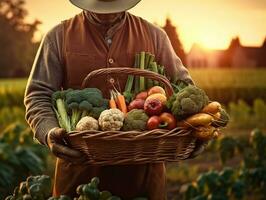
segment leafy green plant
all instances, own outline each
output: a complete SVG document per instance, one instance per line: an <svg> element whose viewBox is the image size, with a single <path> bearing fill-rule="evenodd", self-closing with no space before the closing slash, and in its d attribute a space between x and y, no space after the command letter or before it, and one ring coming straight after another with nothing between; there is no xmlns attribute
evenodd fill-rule
<svg viewBox="0 0 266 200"><path fill-rule="evenodd" d="M11 106L13 107L8 107L0 108L0 130L2 130L6 128L9 124L14 124L12 123L16 122L27 125L26 124L25 117L25 109L17 106Z"/></svg>
<svg viewBox="0 0 266 200"><path fill-rule="evenodd" d="M230 102L228 106L229 116L230 114L230 120L229 127L234 128L251 128L256 127L261 128L265 128L266 124L266 104L263 100L259 99L255 99L252 106L248 105L245 101L241 100L238 100L236 104L235 102Z"/></svg>
<svg viewBox="0 0 266 200"><path fill-rule="evenodd" d="M13 195L9 195L5 200L25 200L23 199L32 200L71 200L71 198L65 195L61 195L58 197L51 197L51 191L52 185L50 177L45 175L39 175L37 176L30 176L24 181L19 184L14 190ZM84 184L80 185L76 188L77 196L74 200L121 200L121 198L117 196L112 195L109 191L100 191L98 187L100 181L98 177L94 177L88 184ZM132 200L147 200L147 198L141 197L137 197Z"/></svg>
<svg viewBox="0 0 266 200"><path fill-rule="evenodd" d="M18 123L13 123L5 128L0 134L0 199L3 199L14 187L18 183L29 175L36 175L41 173L45 170L46 164L45 160L48 152L45 147L41 147L39 144L33 143L32 138L32 134L30 130L26 125Z"/></svg>
<svg viewBox="0 0 266 200"><path fill-rule="evenodd" d="M221 171L211 171L201 174L195 182L186 185L183 195L183 200L200 199L213 200L220 199L218 200L239 199L265 199L266 183L266 136L260 130L256 129L251 132L248 142L243 146L241 142L229 137L222 138L219 145L220 156L223 163L230 159L235 155L235 151L237 151L241 154L243 158L241 167L236 168L225 168ZM245 145L245 150L242 149Z"/></svg>
<svg viewBox="0 0 266 200"><path fill-rule="evenodd" d="M16 82L14 79L14 82L8 81L7 80L6 84L1 81L0 82L0 100L1 98L0 105L0 109L6 107L18 106L21 107L23 106L23 102L25 85L25 81L18 81L18 84L14 83Z"/></svg>
<svg viewBox="0 0 266 200"><path fill-rule="evenodd" d="M266 118L265 120L266 114L266 103L261 99L255 99L253 105L253 111L255 116L255 120L259 122L263 122L261 123L265 122Z"/></svg>

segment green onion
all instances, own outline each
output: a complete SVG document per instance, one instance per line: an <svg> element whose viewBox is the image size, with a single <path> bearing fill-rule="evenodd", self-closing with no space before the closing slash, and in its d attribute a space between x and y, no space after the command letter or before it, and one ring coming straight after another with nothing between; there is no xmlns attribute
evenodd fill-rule
<svg viewBox="0 0 266 200"><path fill-rule="evenodd" d="M141 52L140 55L140 69L144 70L145 68L145 52ZM140 77L139 80L140 80L139 85L140 92L141 91L145 91L145 81L144 77Z"/></svg>
<svg viewBox="0 0 266 200"><path fill-rule="evenodd" d="M152 71L151 64L154 60L155 58L156 57L152 54L148 53L148 57L147 62L145 62L146 67L145 68L150 71ZM146 79L146 88L148 89L154 86L153 82L154 81L150 79Z"/></svg>
<svg viewBox="0 0 266 200"><path fill-rule="evenodd" d="M140 87L139 84L139 78L137 78L139 77L135 78L134 93L137 94L138 94L140 90L139 87ZM140 54L136 54L135 57L135 66L133 67L138 68L139 68L140 58Z"/></svg>
<svg viewBox="0 0 266 200"><path fill-rule="evenodd" d="M123 94L127 103L130 103L133 97L132 90L133 87L134 77L133 75L129 75L127 81L124 91L124 93ZM136 65L136 59L135 61L135 67Z"/></svg>
<svg viewBox="0 0 266 200"><path fill-rule="evenodd" d="M144 68L147 69L148 69L151 56L151 54L147 52L145 54L145 64Z"/></svg>
<svg viewBox="0 0 266 200"><path fill-rule="evenodd" d="M157 67L157 63L156 62L152 62L150 66L151 66L151 70L156 73L158 73L158 69L160 68ZM153 85L159 85L158 81L153 81Z"/></svg>

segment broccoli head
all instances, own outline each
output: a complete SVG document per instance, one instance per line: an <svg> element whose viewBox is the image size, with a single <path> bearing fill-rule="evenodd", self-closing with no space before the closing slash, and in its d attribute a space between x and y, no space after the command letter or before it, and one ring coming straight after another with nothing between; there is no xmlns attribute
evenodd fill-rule
<svg viewBox="0 0 266 200"><path fill-rule="evenodd" d="M134 109L127 113L127 114L124 121L123 129L124 131L128 131L135 130L142 131L146 130L146 125L149 118L147 114L141 109Z"/></svg>
<svg viewBox="0 0 266 200"><path fill-rule="evenodd" d="M98 88L86 88L82 90L86 93L97 93L101 95L102 95L101 89L100 91Z"/></svg>
<svg viewBox="0 0 266 200"><path fill-rule="evenodd" d="M90 113L92 112L94 118L95 116L99 117L101 111L104 103L104 100L102 94L100 90L96 88L85 88L87 89L79 90L75 90L69 91L66 95L66 103L68 107L68 113L70 114L71 118L71 124L72 130L75 128L78 122L81 118L86 116ZM94 112L92 111L97 110Z"/></svg>
<svg viewBox="0 0 266 200"><path fill-rule="evenodd" d="M108 100L103 98L102 92L96 88L86 88L81 90L75 90L71 89L60 91L55 92L52 97L53 99L53 106L57 117L59 122L60 127L65 129L69 132L74 129L81 118L89 115L95 118L98 118L102 111L108 109L109 104Z"/></svg>
<svg viewBox="0 0 266 200"><path fill-rule="evenodd" d="M83 101L79 104L79 109L82 110L81 118L82 118L88 115L88 114L92 109L93 108L92 104L85 100Z"/></svg>
<svg viewBox="0 0 266 200"><path fill-rule="evenodd" d="M104 102L104 98L103 98L102 94L95 92L86 92L85 94L85 91L82 95L83 99L87 100L89 102L94 106L92 107L100 107L102 106Z"/></svg>
<svg viewBox="0 0 266 200"><path fill-rule="evenodd" d="M68 92L67 92L65 96L66 96L66 104L68 104L68 105L74 102L76 103L80 103L83 99L81 96L82 93L81 90L72 90Z"/></svg>
<svg viewBox="0 0 266 200"><path fill-rule="evenodd" d="M208 97L203 90L193 85L189 85L183 89L179 92L172 96L167 104L171 111L175 116L178 119L182 119L199 112L203 109L203 107L207 105L209 101Z"/></svg>

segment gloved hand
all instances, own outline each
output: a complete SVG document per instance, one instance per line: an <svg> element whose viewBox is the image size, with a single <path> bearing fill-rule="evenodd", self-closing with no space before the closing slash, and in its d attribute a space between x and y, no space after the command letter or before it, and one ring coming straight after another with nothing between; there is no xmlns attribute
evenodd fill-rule
<svg viewBox="0 0 266 200"><path fill-rule="evenodd" d="M53 154L57 157L67 161L75 164L79 164L83 163L86 159L85 155L82 153L76 150L70 148L66 143L64 139L65 137L66 139L67 134L65 130L61 128L52 128L47 135L47 145Z"/></svg>

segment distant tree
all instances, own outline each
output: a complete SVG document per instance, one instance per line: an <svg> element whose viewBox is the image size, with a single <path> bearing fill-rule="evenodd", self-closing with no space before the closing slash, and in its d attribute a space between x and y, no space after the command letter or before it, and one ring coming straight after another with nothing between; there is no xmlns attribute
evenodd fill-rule
<svg viewBox="0 0 266 200"><path fill-rule="evenodd" d="M0 66L1 70L0 73L0 77L25 76L28 74L33 61L37 46L38 45L32 42L34 34L36 31L40 21L36 20L30 24L25 22L25 18L29 12L24 8L25 0L0 0L0 50Z"/></svg>
<svg viewBox="0 0 266 200"><path fill-rule="evenodd" d="M266 54L266 37L262 45L260 50L260 54L258 56L258 67L264 67L265 69L266 65L266 58L265 60Z"/></svg>
<svg viewBox="0 0 266 200"><path fill-rule="evenodd" d="M241 43L239 37L236 37L232 39L228 49L229 51L233 51L237 48L241 46Z"/></svg>
<svg viewBox="0 0 266 200"><path fill-rule="evenodd" d="M266 36L262 46L264 48L266 48Z"/></svg>
<svg viewBox="0 0 266 200"><path fill-rule="evenodd" d="M177 32L176 29L176 28L172 23L169 17L168 19L167 17L165 25L164 24L163 28L167 34L170 40L175 52L179 57L182 61L185 66L186 64L186 55L184 49Z"/></svg>

